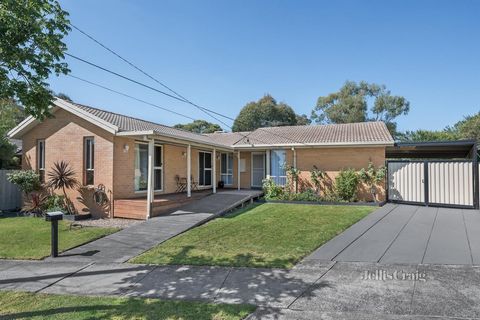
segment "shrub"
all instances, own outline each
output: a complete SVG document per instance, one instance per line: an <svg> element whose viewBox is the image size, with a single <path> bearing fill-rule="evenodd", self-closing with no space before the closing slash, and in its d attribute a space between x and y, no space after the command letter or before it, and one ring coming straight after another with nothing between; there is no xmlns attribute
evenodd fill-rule
<svg viewBox="0 0 480 320"><path fill-rule="evenodd" d="M322 182L326 177L326 175L325 171L319 169L314 165L312 170L310 172L311 180L315 188L315 190L317 193L321 190L321 186Z"/></svg>
<svg viewBox="0 0 480 320"><path fill-rule="evenodd" d="M378 201L377 200L377 185L384 180L386 173L386 169L384 165L376 169L372 162L369 162L367 169L363 168L359 171L359 179L363 182L368 186L373 198L374 202Z"/></svg>
<svg viewBox="0 0 480 320"><path fill-rule="evenodd" d="M32 192L37 191L41 191L42 187L39 174L32 170L19 170L11 173L7 175L8 181L16 185L27 195Z"/></svg>
<svg viewBox="0 0 480 320"><path fill-rule="evenodd" d="M69 214L75 213L75 209L73 205L66 192L67 189L73 189L79 186L79 182L76 178L76 174L74 170L70 166L66 161L62 161L60 162L56 162L51 170L48 174L49 180L49 186L56 190L62 190L64 197L64 201L66 209Z"/></svg>
<svg viewBox="0 0 480 320"><path fill-rule="evenodd" d="M359 182L359 177L356 171L352 169L347 169L345 170L341 170L336 178L335 188L335 192L338 197L342 200L347 201L355 201Z"/></svg>
<svg viewBox="0 0 480 320"><path fill-rule="evenodd" d="M63 196L55 194L54 194L47 196L44 201L42 206L43 210L47 212L60 211L64 212L65 211L65 200Z"/></svg>
<svg viewBox="0 0 480 320"><path fill-rule="evenodd" d="M297 201L319 201L321 200L319 196L314 189L308 189L300 193L292 194L290 199L288 200Z"/></svg>
<svg viewBox="0 0 480 320"><path fill-rule="evenodd" d="M268 178L263 180L263 185L262 185L264 193L265 199L270 200L279 200L283 199L285 192L283 187L276 184L271 178Z"/></svg>

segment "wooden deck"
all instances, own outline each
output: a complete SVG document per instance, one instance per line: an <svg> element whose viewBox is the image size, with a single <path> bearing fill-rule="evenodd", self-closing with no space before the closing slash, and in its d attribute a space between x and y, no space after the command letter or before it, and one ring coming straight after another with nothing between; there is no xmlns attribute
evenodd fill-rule
<svg viewBox="0 0 480 320"><path fill-rule="evenodd" d="M185 193L180 193L161 195L155 196L153 204L152 217L164 214L176 208L209 195L213 193L211 190L194 191L189 199ZM143 220L146 219L147 211L147 200L146 196L141 198L119 199L114 200L114 217L118 218L139 219Z"/></svg>

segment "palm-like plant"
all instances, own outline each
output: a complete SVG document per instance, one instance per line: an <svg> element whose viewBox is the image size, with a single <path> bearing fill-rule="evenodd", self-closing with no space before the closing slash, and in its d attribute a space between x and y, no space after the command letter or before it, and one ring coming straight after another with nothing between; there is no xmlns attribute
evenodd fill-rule
<svg viewBox="0 0 480 320"><path fill-rule="evenodd" d="M55 162L51 170L48 174L49 181L48 182L48 186L56 190L62 189L64 195L65 203L66 208L69 214L73 214L74 210L73 205L70 199L68 198L66 190L75 188L80 184L76 178L76 174L74 170L70 166L67 162L63 161Z"/></svg>

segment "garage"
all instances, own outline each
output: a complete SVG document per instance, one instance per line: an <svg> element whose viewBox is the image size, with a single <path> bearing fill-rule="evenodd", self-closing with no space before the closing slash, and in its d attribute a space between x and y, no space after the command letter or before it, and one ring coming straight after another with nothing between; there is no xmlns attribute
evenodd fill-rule
<svg viewBox="0 0 480 320"><path fill-rule="evenodd" d="M397 143L393 146L386 149L387 164L387 198L388 202L430 206L479 209L479 177L478 150L476 142L471 140L464 141L429 142L413 143Z"/></svg>

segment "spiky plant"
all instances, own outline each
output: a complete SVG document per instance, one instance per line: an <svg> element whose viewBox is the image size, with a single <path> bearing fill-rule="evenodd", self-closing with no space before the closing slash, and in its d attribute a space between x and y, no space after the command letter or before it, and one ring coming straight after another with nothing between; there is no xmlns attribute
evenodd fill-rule
<svg viewBox="0 0 480 320"><path fill-rule="evenodd" d="M51 170L48 174L49 181L48 182L49 187L55 190L62 190L64 195L65 202L65 206L69 214L73 214L74 210L73 205L70 199L68 198L66 190L69 189L75 189L80 184L76 178L76 174L75 172L68 163L63 160L59 162L55 162Z"/></svg>

